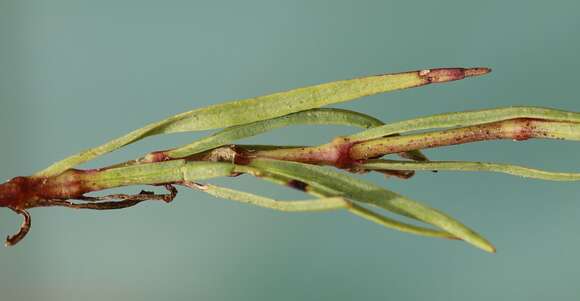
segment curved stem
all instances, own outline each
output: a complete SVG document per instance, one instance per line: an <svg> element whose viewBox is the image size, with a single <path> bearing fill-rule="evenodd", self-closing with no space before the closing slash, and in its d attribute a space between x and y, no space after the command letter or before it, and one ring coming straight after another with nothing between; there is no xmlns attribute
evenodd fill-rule
<svg viewBox="0 0 580 301"><path fill-rule="evenodd" d="M20 209L11 209L18 214L23 216L23 221L17 233L11 236L8 236L5 241L5 245L6 247L15 245L25 237L29 231L31 226L31 217L27 210Z"/></svg>

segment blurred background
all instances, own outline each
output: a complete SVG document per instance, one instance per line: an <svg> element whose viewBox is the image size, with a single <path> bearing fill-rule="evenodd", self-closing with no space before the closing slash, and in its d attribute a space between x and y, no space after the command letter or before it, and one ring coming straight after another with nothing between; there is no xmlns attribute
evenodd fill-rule
<svg viewBox="0 0 580 301"><path fill-rule="evenodd" d="M580 111L578 91L580 6L577 1L403 1L154 1L0 0L0 180L32 173L77 151L97 145L163 117L202 106L324 82L373 74L448 66L490 66L494 71L486 77L375 96L336 106L368 113L388 122L437 113L518 105L533 105ZM300 214L280 213L234 203L183 189L171 205L148 203L126 210L106 212L74 211L56 208L33 209L33 231L19 246L0 249L0 296L1 300L280 300L359 300L389 297L398 300L576 300L580 294L578 254L580 250L580 188L577 183L546 182L487 173L424 172L407 181L369 175L364 177L442 210L478 230L496 245L498 254L488 254L462 243L399 234L343 212ZM557 141L500 141L450 147L425 152L433 159L511 162L552 170L575 171L580 170L580 143ZM247 139L243 143L317 144L354 131L345 127L294 127ZM136 157L150 151L183 144L206 133L191 133L152 138L82 166L95 167ZM213 182L284 199L302 198L302 194L243 176ZM22 220L4 208L0 212L0 233L13 234Z"/></svg>

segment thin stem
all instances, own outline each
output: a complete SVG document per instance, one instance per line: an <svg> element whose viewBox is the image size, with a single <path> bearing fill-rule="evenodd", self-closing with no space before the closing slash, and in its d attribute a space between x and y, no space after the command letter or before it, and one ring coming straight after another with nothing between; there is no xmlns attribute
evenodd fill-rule
<svg viewBox="0 0 580 301"><path fill-rule="evenodd" d="M167 183L172 183L190 180L200 180L218 177L229 176L233 174L233 164L225 162L212 162L188 161L180 159L162 162L146 163L122 167L110 168L102 170L82 171L69 171L77 176L70 179L66 173L55 178L58 179L63 178L69 181L76 181L83 186L84 193L94 191L132 185L157 185Z"/></svg>
<svg viewBox="0 0 580 301"><path fill-rule="evenodd" d="M354 160L364 160L389 154L413 150L446 146L489 140L504 139L512 139L517 141L521 141L533 138L559 139L572 140L580 140L580 123L560 122L533 119L521 118L490 123L461 128L410 135L390 137L361 142L353 145L349 151L349 157Z"/></svg>
<svg viewBox="0 0 580 301"><path fill-rule="evenodd" d="M580 122L580 113L540 107L519 106L508 107L482 110L447 113L432 115L395 122L389 123L385 125L369 129L346 137L349 141L365 141L373 139L380 138L396 133L405 133L413 131L428 130L440 128L461 127L494 122L512 119L523 118L538 119L555 121Z"/></svg>
<svg viewBox="0 0 580 301"><path fill-rule="evenodd" d="M459 128L408 135L396 136L390 136L366 141L354 142L347 138L338 138L330 143L314 147L305 147L290 149L265 150L254 152L250 155L257 158L266 158L311 164L335 166L341 168L348 168L362 161L383 156L389 154L406 152L416 150L490 140L505 139L511 139L521 141L533 138L568 140L580 140L580 123L524 118L517 118Z"/></svg>

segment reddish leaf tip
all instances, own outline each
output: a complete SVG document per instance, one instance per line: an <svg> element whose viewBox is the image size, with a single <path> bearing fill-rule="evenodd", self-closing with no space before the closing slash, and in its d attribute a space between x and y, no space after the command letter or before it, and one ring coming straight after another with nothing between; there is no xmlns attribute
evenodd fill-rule
<svg viewBox="0 0 580 301"><path fill-rule="evenodd" d="M476 67L472 68L448 68L426 69L418 71L418 75L429 83L439 83L458 80L465 79L463 78L483 75L491 72L491 68L481 67Z"/></svg>
<svg viewBox="0 0 580 301"><path fill-rule="evenodd" d="M475 67L473 68L468 68L464 70L464 76L466 77L479 76L484 75L491 72L492 70L491 68L483 67Z"/></svg>

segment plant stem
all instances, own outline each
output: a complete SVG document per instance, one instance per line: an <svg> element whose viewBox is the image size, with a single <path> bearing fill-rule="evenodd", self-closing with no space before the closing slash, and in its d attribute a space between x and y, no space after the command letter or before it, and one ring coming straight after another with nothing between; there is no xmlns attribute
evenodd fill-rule
<svg viewBox="0 0 580 301"><path fill-rule="evenodd" d="M354 160L364 160L388 154L397 153L411 150L431 148L475 142L481 141L503 139L511 139L515 141L522 141L533 138L580 140L580 123L562 122L554 122L554 121L520 118L466 127L411 135L388 137L367 141L355 144L350 148L349 153L350 158Z"/></svg>
<svg viewBox="0 0 580 301"><path fill-rule="evenodd" d="M330 143L314 147L306 147L290 149L267 150L251 153L254 157L275 159L322 165L330 165L342 168L347 168L368 159L380 157L389 154L405 152L415 150L490 140L505 139L512 139L518 141L534 138L580 140L580 123L545 120L526 118L518 118L459 128L408 135L386 137L365 141L352 142L345 138L337 138Z"/></svg>

